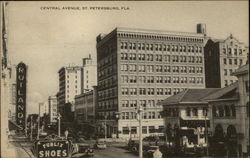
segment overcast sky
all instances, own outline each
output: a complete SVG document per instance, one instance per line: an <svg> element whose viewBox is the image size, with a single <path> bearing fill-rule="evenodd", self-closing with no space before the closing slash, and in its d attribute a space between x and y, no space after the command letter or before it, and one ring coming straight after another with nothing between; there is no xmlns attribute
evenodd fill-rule
<svg viewBox="0 0 250 158"><path fill-rule="evenodd" d="M29 2L9 2L8 9L8 34L9 58L12 64L18 64L21 60L28 65L28 103L27 107L28 113L38 112L38 102L47 102L48 96L55 95L58 91L58 71L62 66L66 66L73 62L76 65L82 65L82 58L87 57L89 53L96 57L96 36L101 33L108 33L116 27L125 27L188 32L196 32L196 23L205 23L207 28L207 34L212 37L223 39L227 38L231 33L239 40L248 44L248 1L232 2L225 2L221 1L217 2L210 1L204 2L184 2L178 1L162 2L149 2L147 1L141 2L130 1L122 2ZM68 7L98 7L107 6L112 7L116 6L121 7L129 7L129 10L113 10L109 11L99 10L62 10L63 6ZM42 10L41 7L60 7L61 10Z"/></svg>

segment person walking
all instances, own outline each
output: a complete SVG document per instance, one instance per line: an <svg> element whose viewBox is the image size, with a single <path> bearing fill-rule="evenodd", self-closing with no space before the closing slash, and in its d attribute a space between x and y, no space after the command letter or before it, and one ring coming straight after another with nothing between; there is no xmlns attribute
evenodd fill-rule
<svg viewBox="0 0 250 158"><path fill-rule="evenodd" d="M155 152L153 154L153 158L162 158L162 154L159 149L158 147Z"/></svg>

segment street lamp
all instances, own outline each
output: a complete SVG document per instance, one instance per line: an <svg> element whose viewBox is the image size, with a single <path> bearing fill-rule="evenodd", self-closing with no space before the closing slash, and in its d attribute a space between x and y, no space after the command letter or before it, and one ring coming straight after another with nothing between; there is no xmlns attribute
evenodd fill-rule
<svg viewBox="0 0 250 158"><path fill-rule="evenodd" d="M142 141L142 116L143 110L142 106L138 106L140 107L137 109L138 118L139 122L139 158L143 158L142 151L142 147L143 149L142 144L143 146Z"/></svg>
<svg viewBox="0 0 250 158"><path fill-rule="evenodd" d="M61 116L59 112L57 117L58 121L58 137L60 137L60 122Z"/></svg>

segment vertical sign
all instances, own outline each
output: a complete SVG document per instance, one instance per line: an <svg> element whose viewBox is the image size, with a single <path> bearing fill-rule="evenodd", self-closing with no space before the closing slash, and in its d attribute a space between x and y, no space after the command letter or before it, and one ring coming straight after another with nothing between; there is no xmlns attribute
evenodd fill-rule
<svg viewBox="0 0 250 158"><path fill-rule="evenodd" d="M22 62L21 62L17 65L16 74L16 121L19 126L23 128L21 129L24 130L25 128L26 109L26 69L27 71L26 65Z"/></svg>

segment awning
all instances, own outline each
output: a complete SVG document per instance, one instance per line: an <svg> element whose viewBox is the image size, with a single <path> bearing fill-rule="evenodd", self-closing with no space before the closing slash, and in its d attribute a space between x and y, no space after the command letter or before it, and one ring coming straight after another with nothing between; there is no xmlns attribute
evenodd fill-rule
<svg viewBox="0 0 250 158"><path fill-rule="evenodd" d="M8 126L10 131L13 130L20 130L23 128L21 127L14 122L10 120L8 122Z"/></svg>

